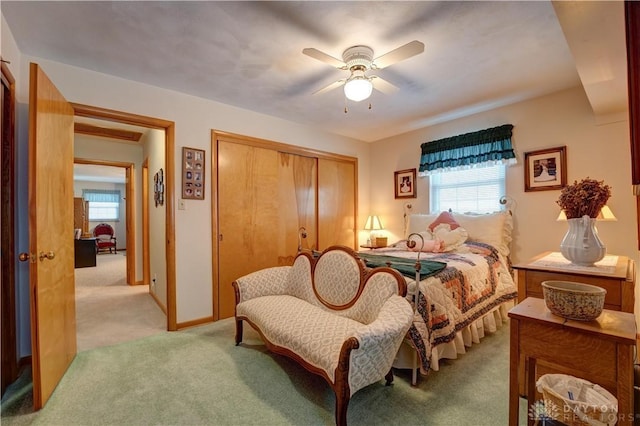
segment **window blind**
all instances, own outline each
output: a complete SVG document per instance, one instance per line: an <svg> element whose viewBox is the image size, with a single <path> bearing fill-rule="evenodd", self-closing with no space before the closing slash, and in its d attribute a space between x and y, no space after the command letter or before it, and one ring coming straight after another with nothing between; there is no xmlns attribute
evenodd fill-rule
<svg viewBox="0 0 640 426"><path fill-rule="evenodd" d="M482 167L478 167L468 170L456 170L433 174L429 177L430 183L430 212L435 213L449 209L453 211L463 213L467 212L488 213L500 210L501 206L499 200L505 193L505 165L499 164Z"/></svg>
<svg viewBox="0 0 640 426"><path fill-rule="evenodd" d="M89 202L89 207L88 218L92 221L119 221L120 199L120 190L83 189L83 199Z"/></svg>

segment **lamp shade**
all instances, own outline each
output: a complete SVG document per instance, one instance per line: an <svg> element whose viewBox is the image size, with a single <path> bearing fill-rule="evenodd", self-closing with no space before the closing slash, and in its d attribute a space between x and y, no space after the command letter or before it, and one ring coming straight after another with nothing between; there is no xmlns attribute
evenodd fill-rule
<svg viewBox="0 0 640 426"><path fill-rule="evenodd" d="M382 230L383 226L378 216L374 215L370 215L367 219L364 229L367 230Z"/></svg>
<svg viewBox="0 0 640 426"><path fill-rule="evenodd" d="M596 220L601 221L617 221L617 219L611 210L606 204L601 210L597 217L596 216Z"/></svg>
<svg viewBox="0 0 640 426"><path fill-rule="evenodd" d="M597 221L617 221L617 219L609 207L606 204L601 210L596 218ZM556 220L559 221L566 221L567 219L565 212L561 210Z"/></svg>
<svg viewBox="0 0 640 426"><path fill-rule="evenodd" d="M353 76L345 83L344 87L344 91L346 98L355 102L359 102L366 99L371 95L373 86L372 82L362 73L362 75L357 75Z"/></svg>

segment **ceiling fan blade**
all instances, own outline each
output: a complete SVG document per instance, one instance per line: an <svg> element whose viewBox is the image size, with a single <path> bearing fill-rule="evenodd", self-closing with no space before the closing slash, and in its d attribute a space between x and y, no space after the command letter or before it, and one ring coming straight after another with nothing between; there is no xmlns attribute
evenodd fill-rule
<svg viewBox="0 0 640 426"><path fill-rule="evenodd" d="M383 55L373 60L373 68L381 69L424 52L424 45L421 41L414 40Z"/></svg>
<svg viewBox="0 0 640 426"><path fill-rule="evenodd" d="M346 69L346 65L343 61L333 57L329 55L314 48L304 48L302 53L313 58L326 63L336 68L341 69Z"/></svg>
<svg viewBox="0 0 640 426"><path fill-rule="evenodd" d="M343 85L346 81L346 79L342 79L334 82L312 93L315 94L313 95L324 93L334 89Z"/></svg>
<svg viewBox="0 0 640 426"><path fill-rule="evenodd" d="M396 86L392 84L378 76L369 76L371 77L374 88L385 94L392 94L399 90Z"/></svg>

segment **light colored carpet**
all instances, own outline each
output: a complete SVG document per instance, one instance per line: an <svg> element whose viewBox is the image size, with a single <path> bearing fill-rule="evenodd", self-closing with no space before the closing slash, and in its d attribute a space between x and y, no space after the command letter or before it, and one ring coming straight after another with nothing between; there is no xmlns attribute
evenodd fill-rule
<svg viewBox="0 0 640 426"><path fill-rule="evenodd" d="M166 316L149 293L149 285L130 286L126 284L126 251L116 254L97 254L97 267L75 268L77 337L78 351L125 342L164 332L167 328Z"/></svg>
<svg viewBox="0 0 640 426"><path fill-rule="evenodd" d="M241 346L234 346L234 320L226 320L178 332L167 332L131 342L80 352L43 410L35 414L29 411L29 396L2 402L2 424L15 425L281 425L330 425L334 423L334 395L324 380L308 372L287 358L269 353L255 332L249 327L245 327L245 339ZM383 380L357 392L350 402L348 416L349 425L466 425L481 426L506 425L508 416L508 384L509 326L486 337L457 360L442 362L441 370L421 379L417 388L410 385L409 371L400 371L391 387L385 387ZM526 410L521 409L521 424L526 424Z"/></svg>
<svg viewBox="0 0 640 426"><path fill-rule="evenodd" d="M230 425L330 425L334 423L334 394L324 380L308 372L287 358L269 353L255 331L246 325L244 343L236 348L234 344L234 320L228 319L178 332L165 332L166 318L148 294L148 286L129 287L124 284L124 255L99 255L97 268L76 269L77 311L79 352L46 406L36 414L32 410L32 385L29 371L8 389L1 402L1 425ZM417 387L410 386L410 370L397 370L393 386L386 388L382 381L356 393L349 404L348 419L349 425L466 425L483 426L508 424L508 384L509 328L507 324L495 333L487 336L457 360L442 362L440 371L421 378ZM526 401L521 404L520 423L526 425ZM148 308L151 315L139 315Z"/></svg>

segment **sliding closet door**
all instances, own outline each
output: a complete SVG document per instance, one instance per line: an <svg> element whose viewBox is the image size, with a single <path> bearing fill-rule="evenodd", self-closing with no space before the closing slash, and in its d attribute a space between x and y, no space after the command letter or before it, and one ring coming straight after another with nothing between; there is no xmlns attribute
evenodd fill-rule
<svg viewBox="0 0 640 426"><path fill-rule="evenodd" d="M356 162L325 159L320 158L318 162L318 247L321 251L332 245L343 245L355 249L356 240L355 236L356 198Z"/></svg>
<svg viewBox="0 0 640 426"><path fill-rule="evenodd" d="M316 247L317 236L316 225L317 220L316 209L317 159L279 151L278 185L279 213L277 249L279 265L291 265L297 252L299 228L304 227L307 232L307 238L301 240L303 249L312 249Z"/></svg>
<svg viewBox="0 0 640 426"><path fill-rule="evenodd" d="M220 319L234 316L235 297L231 284L237 278L263 268L292 264L298 248L298 229L305 226L308 236L302 243L304 248L315 248L317 232L316 227L317 217L316 213L317 159L246 144L227 141L218 141L218 154L219 268L217 307Z"/></svg>
<svg viewBox="0 0 640 426"><path fill-rule="evenodd" d="M278 256L276 245L279 239L278 225L280 218L278 195L278 153L272 150L241 144L218 141L218 194L219 216L219 271L217 307L219 319L234 316L235 296L231 283L239 277L260 269L278 265Z"/></svg>
<svg viewBox="0 0 640 426"><path fill-rule="evenodd" d="M214 319L223 319L234 315L235 297L231 283L239 277L264 268L291 264L297 253L299 228L304 226L308 237L301 241L304 249L323 249L333 245L355 246L356 189L357 160L353 158L321 153L287 145L228 133L213 132L215 166L214 185L216 204L213 210L212 223L218 238L213 242L214 306Z"/></svg>

